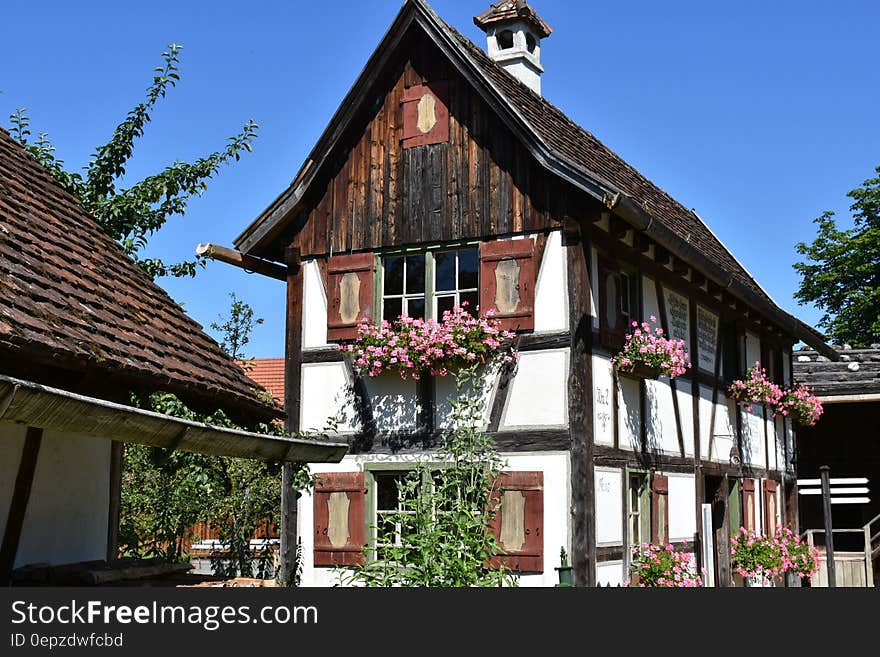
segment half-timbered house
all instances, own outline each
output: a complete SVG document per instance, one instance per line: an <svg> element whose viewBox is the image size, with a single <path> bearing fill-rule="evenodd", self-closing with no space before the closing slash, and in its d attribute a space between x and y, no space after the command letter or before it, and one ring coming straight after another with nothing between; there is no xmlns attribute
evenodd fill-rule
<svg viewBox="0 0 880 657"><path fill-rule="evenodd" d="M447 426L452 384L446 376L403 382L395 375L358 378L336 346L355 337L358 319L395 319L400 313L433 318L462 300L495 311L506 327L516 331L520 358L514 371L496 376L486 390L485 428L506 460L506 488L519 502L499 511L513 529L502 542L505 562L522 572L521 585L553 586L561 546L570 554L577 585L619 584L627 578L629 547L642 541L671 542L687 552L697 548L701 504L713 503L716 582L730 584L728 537L740 525L769 528L794 521L791 486L793 429L758 406L743 411L725 396L726 383L759 359L779 383L791 381L791 345L801 340L827 353L822 336L778 307L697 215L665 193L541 96L541 49L552 30L525 1L499 1L474 19L488 40L484 51L442 20L421 0L407 0L292 183L234 242L238 251L223 258L287 281L286 410L298 429L320 427L343 407L351 452L339 465L323 469L316 492L284 507L288 527L296 526L304 547L303 584L328 585L337 581L334 566L358 562L380 515L394 505L394 477L417 460L430 460L440 432ZM649 380L622 376L611 364L630 322L656 316L669 335L686 341L694 366L684 377ZM511 280L517 294L496 295L496 281Z"/></svg>

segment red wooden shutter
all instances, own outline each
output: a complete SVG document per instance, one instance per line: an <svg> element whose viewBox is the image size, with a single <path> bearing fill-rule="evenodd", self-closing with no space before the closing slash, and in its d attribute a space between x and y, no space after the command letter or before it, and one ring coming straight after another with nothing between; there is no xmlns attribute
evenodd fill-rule
<svg viewBox="0 0 880 657"><path fill-rule="evenodd" d="M372 253L360 253L333 256L328 259L328 341L352 339L357 338L357 325L363 319L369 320L373 318L374 280L374 257Z"/></svg>
<svg viewBox="0 0 880 657"><path fill-rule="evenodd" d="M405 89L402 100L403 110L403 148L448 142L449 136L448 83L444 81L436 81L421 85L415 85Z"/></svg>
<svg viewBox="0 0 880 657"><path fill-rule="evenodd" d="M598 281L598 294L599 298L598 311L600 323L600 340L603 345L611 349L621 349L624 343L626 333L631 327L627 326L628 315L624 314L621 307L623 292L621 288L623 281L619 272L611 263L599 257L597 265Z"/></svg>
<svg viewBox="0 0 880 657"><path fill-rule="evenodd" d="M778 502L776 493L777 487L777 482L773 480L766 480L763 482L764 504L764 526L766 535L771 536L775 536L777 529L777 506Z"/></svg>
<svg viewBox="0 0 880 657"><path fill-rule="evenodd" d="M326 566L349 566L364 563L365 529L365 481L363 472L318 473L314 494L314 563L315 567Z"/></svg>
<svg viewBox="0 0 880 657"><path fill-rule="evenodd" d="M534 241L529 238L517 240L504 240L487 242L480 244L480 309L482 315L492 309L504 330L534 330L534 300L536 272Z"/></svg>
<svg viewBox="0 0 880 657"><path fill-rule="evenodd" d="M743 479L742 484L743 512L743 526L748 530L756 531L755 512L755 481L752 479Z"/></svg>
<svg viewBox="0 0 880 657"><path fill-rule="evenodd" d="M543 561L543 472L509 472L499 475L497 498L500 502L492 523L492 531L501 549L500 553L492 559L490 566L497 567L503 564L507 568L521 572L544 572Z"/></svg>
<svg viewBox="0 0 880 657"><path fill-rule="evenodd" d="M652 478L651 487L651 542L660 545L665 545L669 542L668 517L669 513L668 508L668 477L664 475L654 474Z"/></svg>

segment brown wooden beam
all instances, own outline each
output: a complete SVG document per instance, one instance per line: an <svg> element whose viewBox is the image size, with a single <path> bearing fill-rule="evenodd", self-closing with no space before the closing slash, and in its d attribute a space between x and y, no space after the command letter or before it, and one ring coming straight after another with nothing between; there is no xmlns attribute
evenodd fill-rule
<svg viewBox="0 0 880 657"><path fill-rule="evenodd" d="M196 249L196 254L199 256L227 263L245 270L279 280L285 281L287 277L287 268L277 263L267 260L260 259L226 247L209 243L207 244L199 244Z"/></svg>
<svg viewBox="0 0 880 657"><path fill-rule="evenodd" d="M35 473L43 434L43 429L28 426L7 516L2 544L0 544L0 586L7 586L10 582L18 550ZM55 491L60 495L62 491Z"/></svg>
<svg viewBox="0 0 880 657"><path fill-rule="evenodd" d="M118 536L121 502L122 469L123 461L123 442L111 441L111 454L109 480L108 530L107 535L107 545L106 562L111 563L117 559L119 545Z"/></svg>
<svg viewBox="0 0 880 657"><path fill-rule="evenodd" d="M288 265L286 279L287 287L286 312L285 366L285 403L286 417L285 428L290 433L300 432L302 332L303 304L303 270L301 266L300 250L289 246L285 253L285 260ZM298 465L285 462L282 472L282 501L278 580L279 586L295 586L297 567L297 509L300 492L294 488L294 479Z"/></svg>
<svg viewBox="0 0 880 657"><path fill-rule="evenodd" d="M574 586L594 586L596 579L595 509L592 418L593 414L591 357L592 349L592 321L590 312L589 243L581 232L569 231L564 236L568 268L569 328L571 340L568 383L569 389L569 427L571 446L571 559Z"/></svg>

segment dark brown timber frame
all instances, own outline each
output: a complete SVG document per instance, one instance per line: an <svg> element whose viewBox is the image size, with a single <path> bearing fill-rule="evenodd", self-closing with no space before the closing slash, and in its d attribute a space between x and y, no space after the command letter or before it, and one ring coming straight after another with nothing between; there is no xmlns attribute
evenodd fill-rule
<svg viewBox="0 0 880 657"><path fill-rule="evenodd" d="M10 503L2 543L0 547L0 586L7 586L10 582L23 528L37 464L43 433L43 429L28 426L23 446L21 457Z"/></svg>
<svg viewBox="0 0 880 657"><path fill-rule="evenodd" d="M571 559L574 586L595 586L596 577L595 508L593 449L593 407L591 358L593 338L590 308L589 247L585 225L568 222L563 234L567 262L568 282L570 347L569 394L569 427L571 443Z"/></svg>
<svg viewBox="0 0 880 657"><path fill-rule="evenodd" d="M300 425L302 332L303 304L303 268L301 264L299 249L294 247L286 249L285 260L288 268L287 283L285 362L285 400L286 420L285 427L288 432L299 432ZM300 492L294 490L293 483L295 473L298 466L293 464L284 464L282 472L282 499L281 528L278 581L281 586L294 586L297 569L297 506Z"/></svg>

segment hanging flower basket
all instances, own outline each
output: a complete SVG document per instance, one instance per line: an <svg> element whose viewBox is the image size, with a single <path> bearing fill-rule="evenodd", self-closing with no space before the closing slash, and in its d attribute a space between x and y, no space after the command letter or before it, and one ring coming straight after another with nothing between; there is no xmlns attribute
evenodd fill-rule
<svg viewBox="0 0 880 657"><path fill-rule="evenodd" d="M664 374L671 379L683 374L691 367L688 354L685 349L685 343L681 340L674 340L664 337L662 327L653 327L647 321L640 324L634 321L631 325L632 331L625 336L626 341L621 351L612 359L619 373L637 378L655 379ZM657 318L651 315L650 322L655 323Z"/></svg>
<svg viewBox="0 0 880 657"><path fill-rule="evenodd" d="M643 363L635 363L627 368L617 367L619 374L631 378L637 379L656 380L662 375L662 369L658 366L654 366Z"/></svg>
<svg viewBox="0 0 880 657"><path fill-rule="evenodd" d="M811 389L803 384L787 390L783 394L774 410L775 415L791 418L795 422L803 426L814 426L820 418L824 410L819 398L812 394Z"/></svg>

